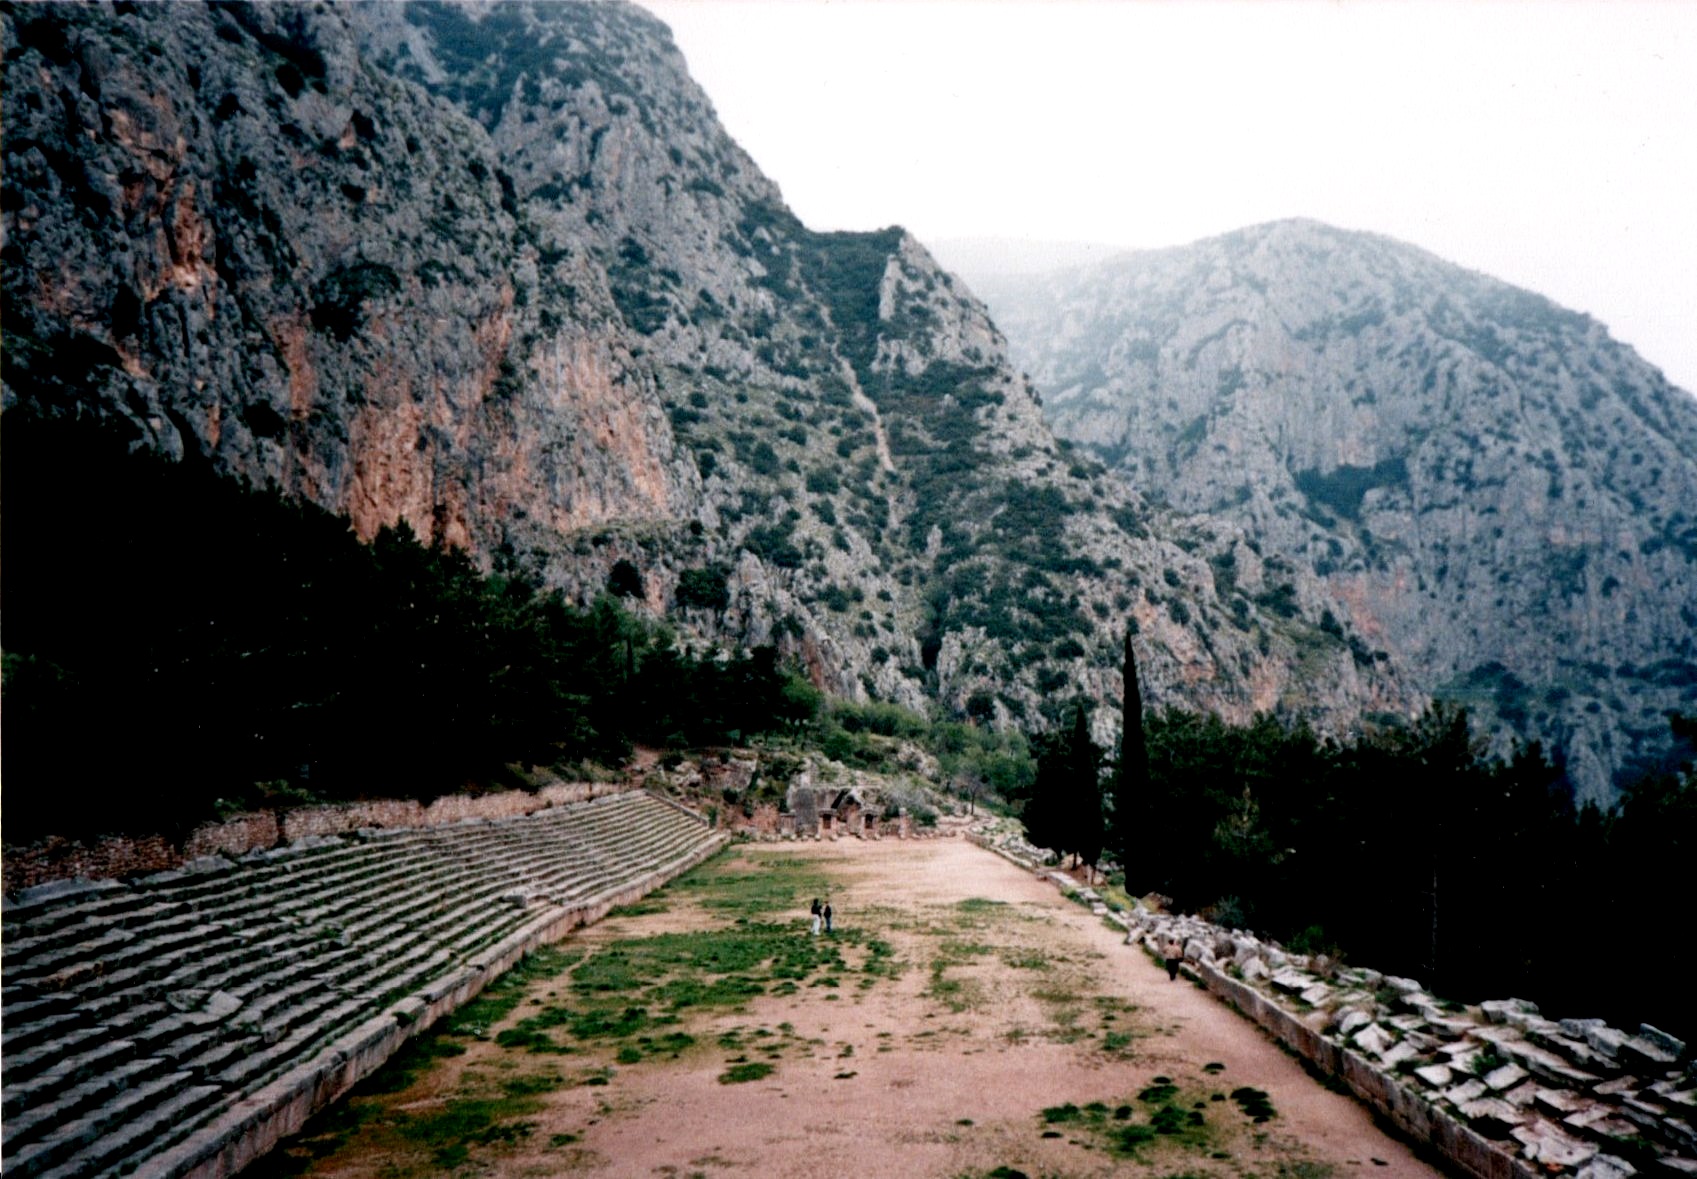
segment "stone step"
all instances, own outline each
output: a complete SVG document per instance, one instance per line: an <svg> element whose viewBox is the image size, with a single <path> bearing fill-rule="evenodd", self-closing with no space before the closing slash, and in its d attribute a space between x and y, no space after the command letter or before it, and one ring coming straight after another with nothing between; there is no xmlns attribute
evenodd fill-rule
<svg viewBox="0 0 1697 1179"><path fill-rule="evenodd" d="M43 1174L43 1179L72 1179L115 1166L122 1172L130 1161L161 1152L186 1137L211 1114L226 1095L218 1086L190 1084L178 1089L137 1117L111 1129L60 1165Z"/></svg>
<svg viewBox="0 0 1697 1179"><path fill-rule="evenodd" d="M135 1043L98 1034L91 1037L91 1044L85 1051L44 1053L42 1059L52 1062L48 1067L32 1074L20 1074L13 1061L7 1060L5 1087L0 1102L0 1116L7 1120L8 1131L11 1118L20 1115L35 1104L52 1099L65 1090L102 1072L118 1067L135 1054Z"/></svg>
<svg viewBox="0 0 1697 1179"><path fill-rule="evenodd" d="M119 1091L113 1099L69 1122L62 1123L37 1140L7 1153L6 1172L8 1177L39 1175L96 1148L101 1139L141 1117L192 1080L186 1073L172 1073L154 1077L143 1084ZM93 1167L87 1167L79 1173L89 1174Z"/></svg>
<svg viewBox="0 0 1697 1179"><path fill-rule="evenodd" d="M631 793L523 817L402 833L365 832L98 888L70 888L6 901L5 1090L7 1174L87 1173L158 1154L239 1099L313 1058L325 1045L406 998L451 992L469 964L560 919L559 901L591 905L651 872L697 854L717 839L705 827L644 795Z"/></svg>
<svg viewBox="0 0 1697 1179"><path fill-rule="evenodd" d="M111 1097L115 1092L146 1081L168 1070L170 1063L157 1057L136 1057L55 1092L36 1092L27 1109L7 1113L4 1131L5 1152L10 1158L18 1147L41 1137L53 1127L78 1117Z"/></svg>

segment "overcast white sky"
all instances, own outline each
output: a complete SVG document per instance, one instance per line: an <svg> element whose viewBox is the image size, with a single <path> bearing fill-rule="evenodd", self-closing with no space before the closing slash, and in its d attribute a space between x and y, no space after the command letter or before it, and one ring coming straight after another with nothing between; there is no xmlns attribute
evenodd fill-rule
<svg viewBox="0 0 1697 1179"><path fill-rule="evenodd" d="M817 230L905 225L923 240L986 236L1141 247L1177 244L1275 218L1298 215L1389 234L1595 315L1684 389L1697 391L1697 4L1527 0L1517 3L1266 2L942 0L640 0L666 22L729 131L779 185L795 213Z"/></svg>

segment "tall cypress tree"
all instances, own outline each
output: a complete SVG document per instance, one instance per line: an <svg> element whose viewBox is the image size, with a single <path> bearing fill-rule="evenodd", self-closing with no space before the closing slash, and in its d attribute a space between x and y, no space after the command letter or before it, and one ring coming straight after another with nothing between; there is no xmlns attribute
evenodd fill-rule
<svg viewBox="0 0 1697 1179"><path fill-rule="evenodd" d="M1085 708L1081 706L1076 710L1073 728L1066 745L1068 807L1068 849L1094 872L1105 844L1105 831L1102 789L1100 779L1101 753L1091 740Z"/></svg>
<svg viewBox="0 0 1697 1179"><path fill-rule="evenodd" d="M1148 811L1149 772L1146 741L1143 725L1143 710L1131 634L1129 627L1124 640L1123 673L1123 711L1121 749L1113 785L1113 828L1112 845L1129 884L1132 878L1134 841Z"/></svg>

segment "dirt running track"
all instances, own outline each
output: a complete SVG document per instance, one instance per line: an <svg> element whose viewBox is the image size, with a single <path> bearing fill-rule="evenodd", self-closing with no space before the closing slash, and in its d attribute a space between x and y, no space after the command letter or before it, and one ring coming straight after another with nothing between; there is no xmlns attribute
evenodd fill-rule
<svg viewBox="0 0 1697 1179"><path fill-rule="evenodd" d="M669 1060L649 1059L610 1069L610 1079L559 1087L513 1134L491 1136L462 1156L430 1156L384 1125L402 1124L534 1061L481 1039L396 1094L355 1101L382 1104L322 1158L270 1159L261 1171L366 1177L454 1173L503 1176L978 1176L1000 1174L1272 1179L1426 1179L1441 1174L1380 1130L1360 1105L1319 1085L1252 1024L1181 978L1178 982L1098 918L1030 875L961 839L744 845L716 863L720 871L746 871L787 860L827 878L839 925L849 937L879 937L893 948L900 974L849 987L806 985L753 998L740 1009L691 1012L695 1048ZM668 889L663 911L610 919L566 943L590 952L664 932L709 929L728 922L693 899L698 890ZM1189 1129L1127 1144L1113 1137L1149 1114L1167 1086L1172 1119L1189 1116ZM724 1083L731 1051L745 1043L762 1045L773 1071L748 1083ZM1258 1124L1229 1095L1246 1087L1266 1091L1275 1115ZM565 988L558 979L539 982L505 1027ZM790 923L805 938L805 896L795 909L761 918ZM570 1068L598 1062L568 1046Z"/></svg>

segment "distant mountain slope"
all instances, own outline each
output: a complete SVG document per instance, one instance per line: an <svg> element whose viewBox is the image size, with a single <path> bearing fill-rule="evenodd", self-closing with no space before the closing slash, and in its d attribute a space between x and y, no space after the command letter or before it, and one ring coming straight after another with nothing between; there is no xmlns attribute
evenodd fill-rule
<svg viewBox="0 0 1697 1179"><path fill-rule="evenodd" d="M774 186L721 129L661 23L623 3L389 5L25 5L4 10L6 404L123 421L148 443L347 514L362 536L404 519L425 539L466 548L486 567L523 571L589 599L621 560L637 568L648 604L694 640L778 644L836 692L942 705L999 723L1046 724L1076 692L1117 700L1119 635L1135 622L1154 698L1239 716L1273 708L1343 729L1373 710L1405 713L1419 704L1388 661L1361 658L1323 627L1313 575L1261 564L1232 530L1157 508L1054 439L983 308L905 232L813 233L791 215ZM1244 571L1234 588L1217 584L1224 561Z"/></svg>
<svg viewBox="0 0 1697 1179"><path fill-rule="evenodd" d="M1297 220L1256 227L1176 249L1138 253L1044 278L967 276L1008 335L1013 357L1043 391L1046 416L1058 434L1094 452L1143 492L1230 524L1324 581L1339 625L1400 656L1418 684L1565 753L1584 797L1607 798L1615 772L1654 755L1667 731L1663 711L1697 704L1697 403L1587 317L1387 238Z"/></svg>

